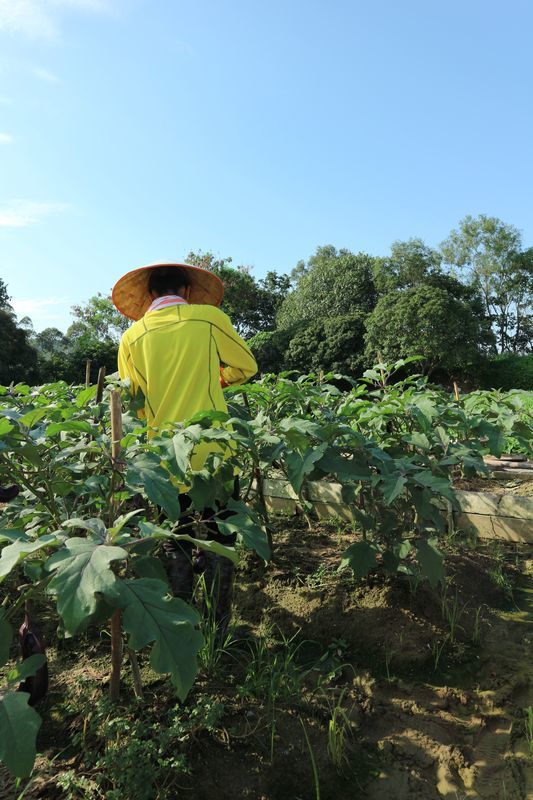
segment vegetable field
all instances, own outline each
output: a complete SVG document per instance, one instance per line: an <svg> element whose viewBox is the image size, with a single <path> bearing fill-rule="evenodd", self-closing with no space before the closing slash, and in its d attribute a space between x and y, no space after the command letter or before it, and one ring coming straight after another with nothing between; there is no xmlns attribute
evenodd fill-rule
<svg viewBox="0 0 533 800"><path fill-rule="evenodd" d="M338 375L269 376L228 393L229 413L207 412L148 439L137 413L143 398L131 398L127 385L110 379L104 391L58 383L35 388L22 384L0 388L0 487L14 487L0 513L0 664L0 798L270 798L518 798L533 791L533 710L531 652L533 629L533 559L528 545L478 542L470 531L450 527L446 510L456 507L455 486L471 479L490 487L491 477L483 457L531 453L533 396L526 391L449 393L416 376L399 380L405 361L375 366L359 383ZM189 541L200 551L218 553L238 563L234 622L223 642L217 638L210 597L199 574L194 606L170 596L163 543ZM306 494L307 481L338 482L352 520L316 520ZM299 499L297 516L277 516L267 510L262 482L281 476ZM217 519L221 533L238 535L235 547L206 539L206 514ZM182 520L178 493L187 486L195 519ZM191 456L208 444L209 456L201 469L192 469ZM239 501L232 497L235 473L242 489ZM26 630L19 633L24 659L20 657L16 634L25 617Z"/></svg>

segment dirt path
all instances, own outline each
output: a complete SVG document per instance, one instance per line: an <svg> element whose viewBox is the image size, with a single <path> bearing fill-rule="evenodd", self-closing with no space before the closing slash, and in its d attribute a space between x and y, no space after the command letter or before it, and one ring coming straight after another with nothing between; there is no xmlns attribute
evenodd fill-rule
<svg viewBox="0 0 533 800"><path fill-rule="evenodd" d="M487 635L477 676L473 673L470 688L437 687L426 684L399 684L387 692L377 692L375 711L362 731L385 756L385 763L378 777L367 788L367 800L412 800L478 798L482 800L528 800L533 797L533 763L523 731L523 709L533 703L533 581L529 580L517 594L518 609L500 613ZM470 676L457 674L455 683L470 683Z"/></svg>

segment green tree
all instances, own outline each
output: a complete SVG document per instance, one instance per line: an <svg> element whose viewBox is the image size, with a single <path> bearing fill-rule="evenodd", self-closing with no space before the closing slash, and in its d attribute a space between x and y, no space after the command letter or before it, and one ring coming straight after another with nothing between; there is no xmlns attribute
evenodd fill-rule
<svg viewBox="0 0 533 800"><path fill-rule="evenodd" d="M6 309L11 311L12 309L10 302L11 298L8 294L7 287L6 283L0 278L0 309Z"/></svg>
<svg viewBox="0 0 533 800"><path fill-rule="evenodd" d="M210 270L220 277L224 284L225 289L223 301L221 305L222 310L229 315L237 331L244 337L250 337L261 331L272 330L275 326L277 312L290 287L290 280L288 276L280 275L272 271L268 272L265 278L257 281L252 276L248 267L242 266L235 268L231 266L232 258L217 259L211 252L190 252L186 259L187 263Z"/></svg>
<svg viewBox="0 0 533 800"><path fill-rule="evenodd" d="M497 218L481 215L476 218L469 216L460 221L459 225L441 245L444 260L451 266L459 269L468 281L479 288L483 296L486 308L496 332L498 352L520 352L530 345L524 343L524 332L531 324L531 306L533 295L533 261L528 252L522 253L521 235L517 228L503 222Z"/></svg>
<svg viewBox="0 0 533 800"><path fill-rule="evenodd" d="M118 343L122 334L132 322L120 313L114 306L110 296L104 296L100 292L88 299L86 303L72 307L72 313L74 317L74 321L67 331L67 336L75 338L86 337L98 342L114 342Z"/></svg>
<svg viewBox="0 0 533 800"><path fill-rule="evenodd" d="M365 320L367 316L363 311L352 314L320 319L309 323L303 323L294 331L284 355L284 368L298 370L304 373L308 372L331 371L351 376L356 376L362 373L364 367L365 327Z"/></svg>
<svg viewBox="0 0 533 800"><path fill-rule="evenodd" d="M305 265L300 264L296 287L286 298L280 308L278 315L278 328L289 328L301 322L312 321L321 318L340 317L360 312L369 313L375 305L377 298L377 293L373 273L376 266L376 259L364 253L355 254L345 249L337 251L335 247L329 245L318 249Z"/></svg>
<svg viewBox="0 0 533 800"><path fill-rule="evenodd" d="M440 276L444 285L421 284L415 287L389 293L381 297L372 313L367 320L366 348L367 358L372 361L381 358L389 362L416 354L423 355L422 369L430 374L438 367L444 370L453 371L478 360L483 352L490 346L493 340L489 325L484 316L476 312L468 299L455 295L445 284L447 276ZM458 282L448 278L452 286Z"/></svg>
<svg viewBox="0 0 533 800"><path fill-rule="evenodd" d="M13 382L32 382L38 379L37 353L29 343L26 331L17 325L16 319L13 313L4 307L0 309L0 341L2 341L2 356L0 360L0 385L7 385Z"/></svg>
<svg viewBox="0 0 533 800"><path fill-rule="evenodd" d="M290 341L292 337L292 331L288 330L271 330L259 332L248 340L248 344L256 360L261 373L277 373L286 369L285 362L285 355Z"/></svg>
<svg viewBox="0 0 533 800"><path fill-rule="evenodd" d="M421 239L412 238L406 241L396 241L392 243L390 256L376 260L374 271L376 286L380 294L384 294L395 289L410 288L430 280L441 273L442 254L426 245Z"/></svg>

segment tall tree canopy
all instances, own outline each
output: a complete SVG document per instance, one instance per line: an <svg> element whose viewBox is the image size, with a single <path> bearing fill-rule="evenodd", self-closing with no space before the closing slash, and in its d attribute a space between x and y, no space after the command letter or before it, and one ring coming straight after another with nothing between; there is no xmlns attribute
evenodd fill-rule
<svg viewBox="0 0 533 800"><path fill-rule="evenodd" d="M488 348L493 341L489 326L483 314L476 313L462 292L463 287L455 294L451 289L453 285L435 285L436 281L389 293L381 297L373 312L367 319L366 352L369 362L382 358L389 362L415 354L424 356L423 370L432 373L437 367L446 370L463 369L480 358L482 352Z"/></svg>
<svg viewBox="0 0 533 800"><path fill-rule="evenodd" d="M483 296L487 313L493 324L497 337L497 347L500 352L522 352L532 349L524 333L531 329L531 306L533 299L533 259L522 251L521 235L517 228L503 222L497 218L481 215L476 218L467 215L441 246L443 257L448 264L460 270L466 279L479 288Z"/></svg>
<svg viewBox="0 0 533 800"><path fill-rule="evenodd" d="M384 294L395 289L411 288L432 279L441 273L442 255L437 251L429 247L419 238L412 238L406 241L395 241L391 246L391 252L389 256L375 261L374 274L377 289L380 294Z"/></svg>
<svg viewBox="0 0 533 800"><path fill-rule="evenodd" d="M72 306L72 313L74 320L67 332L67 337L82 338L93 341L118 343L122 334L130 326L131 321L120 313L115 307L110 296L105 296L98 292L83 304Z"/></svg>
<svg viewBox="0 0 533 800"><path fill-rule="evenodd" d="M367 313L373 309L377 300L377 293L374 277L374 270L378 260L364 253L355 254L345 249L337 251L335 247L330 245L319 248L306 264L301 262L296 277L297 282L295 288L286 298L280 308L278 315L278 327L289 328L298 323L324 318L350 315L358 312Z"/></svg>
<svg viewBox="0 0 533 800"><path fill-rule="evenodd" d="M32 382L38 379L37 354L29 343L26 331L17 325L14 315L5 309L0 309L0 340L2 344L2 356L0 360L0 384L6 385L12 382Z"/></svg>
<svg viewBox="0 0 533 800"><path fill-rule="evenodd" d="M5 282L0 278L0 309L6 309L11 311L12 309L10 302L10 296L8 295L7 286Z"/></svg>

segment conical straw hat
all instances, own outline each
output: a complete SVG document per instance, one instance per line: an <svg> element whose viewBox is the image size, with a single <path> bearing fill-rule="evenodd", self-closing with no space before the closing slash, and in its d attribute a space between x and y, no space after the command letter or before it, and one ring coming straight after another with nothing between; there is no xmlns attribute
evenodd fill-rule
<svg viewBox="0 0 533 800"><path fill-rule="evenodd" d="M165 262L152 264L138 268L127 273L117 281L112 291L112 300L117 309L127 317L133 320L137 320L141 318L151 305L153 298L149 295L148 287L150 271L156 268L165 267L178 267L186 273L189 281L190 291L189 303L197 304L220 305L224 292L224 285L218 276L206 269L186 264Z"/></svg>

